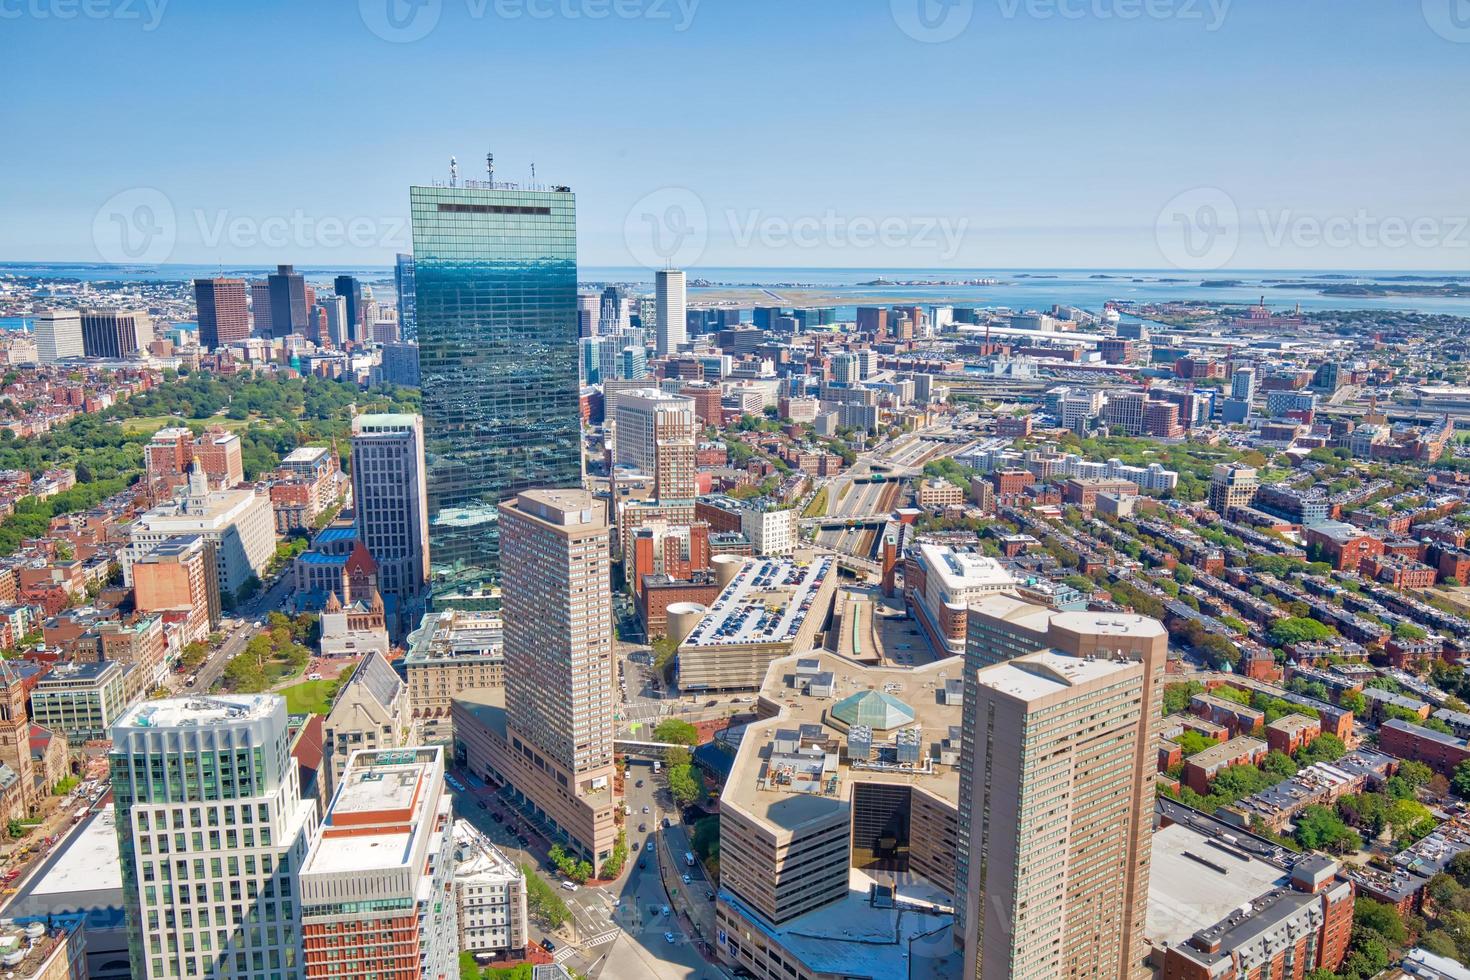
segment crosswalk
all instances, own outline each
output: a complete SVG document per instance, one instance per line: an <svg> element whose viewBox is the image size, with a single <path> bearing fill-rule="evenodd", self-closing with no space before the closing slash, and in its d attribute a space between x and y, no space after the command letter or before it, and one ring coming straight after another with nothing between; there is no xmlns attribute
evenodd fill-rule
<svg viewBox="0 0 1470 980"><path fill-rule="evenodd" d="M602 945L612 941L619 935L621 930L613 929L584 941L580 945L584 948L589 948Z"/></svg>

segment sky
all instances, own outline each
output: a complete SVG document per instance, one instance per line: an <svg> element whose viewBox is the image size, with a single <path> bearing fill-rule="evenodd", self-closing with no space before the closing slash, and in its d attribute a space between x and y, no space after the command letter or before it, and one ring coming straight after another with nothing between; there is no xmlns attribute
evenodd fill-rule
<svg viewBox="0 0 1470 980"><path fill-rule="evenodd" d="M497 180L569 184L578 194L579 262L584 266L936 268L1373 269L1470 271L1470 0L294 0L0 0L0 260L380 265L410 247L407 186L447 178L452 154L463 178L483 178L485 152L495 151Z"/></svg>

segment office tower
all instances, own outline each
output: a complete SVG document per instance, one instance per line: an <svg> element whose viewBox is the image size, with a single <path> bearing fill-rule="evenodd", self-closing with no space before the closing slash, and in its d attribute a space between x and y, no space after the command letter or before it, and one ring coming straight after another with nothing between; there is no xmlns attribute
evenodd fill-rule
<svg viewBox="0 0 1470 980"><path fill-rule="evenodd" d="M656 389L619 393L614 416L615 463L632 467L654 478L654 498L660 501L692 501L697 495L695 453L700 430L694 414L693 399L665 393Z"/></svg>
<svg viewBox="0 0 1470 980"><path fill-rule="evenodd" d="M167 699L138 703L114 724L109 758L133 977L137 980L190 977L248 980L277 976L285 980L304 980L300 920L299 862L317 828L316 806L301 797L297 762L292 758L285 701L273 693Z"/></svg>
<svg viewBox="0 0 1470 980"><path fill-rule="evenodd" d="M81 326L84 355L88 357L115 359L122 359L147 346L154 339L152 321L147 312L91 309L81 311Z"/></svg>
<svg viewBox="0 0 1470 980"><path fill-rule="evenodd" d="M1334 394L1342 385L1342 363L1335 361L1326 361L1316 368L1311 384L1313 389L1329 394Z"/></svg>
<svg viewBox="0 0 1470 980"><path fill-rule="evenodd" d="M593 294L579 294L577 298L578 333L580 338L592 338L598 336L600 332L600 320L601 300L600 296Z"/></svg>
<svg viewBox="0 0 1470 980"><path fill-rule="evenodd" d="M379 589L386 595L397 597L400 611L419 597L428 578L429 540L423 422L419 416L404 414L367 414L353 419L352 456L354 507L358 537L379 567Z"/></svg>
<svg viewBox="0 0 1470 980"><path fill-rule="evenodd" d="M656 272L656 354L664 358L677 351L686 340L686 276L683 271L669 269Z"/></svg>
<svg viewBox="0 0 1470 980"><path fill-rule="evenodd" d="M323 312L324 320L325 336L317 338L319 343L329 342L331 346L341 349L351 337L351 332L347 301L345 297L339 295L323 296L317 303L317 308Z"/></svg>
<svg viewBox="0 0 1470 980"><path fill-rule="evenodd" d="M506 723L512 742L525 745L508 777L516 792L544 814L568 837L570 848L601 866L616 841L613 739L617 688L612 650L609 536L603 503L581 489L525 490L501 507Z"/></svg>
<svg viewBox="0 0 1470 980"><path fill-rule="evenodd" d="M395 285L397 294L401 340L416 340L417 332L415 280L415 270L414 255L405 253L397 253L395 265Z"/></svg>
<svg viewBox="0 0 1470 980"><path fill-rule="evenodd" d="M401 341L384 343L381 355L381 374L383 382L395 385L417 387L420 383L418 348L416 343Z"/></svg>
<svg viewBox="0 0 1470 980"><path fill-rule="evenodd" d="M453 883L454 869L451 799L446 790L444 750L439 746L354 752L350 758L299 875L305 975L336 980L375 980L381 978L436 980L458 976L459 945Z"/></svg>
<svg viewBox="0 0 1470 980"><path fill-rule="evenodd" d="M888 310L884 308L872 307L859 307L856 312L856 325L858 332L869 335L877 339L886 338L888 319Z"/></svg>
<svg viewBox="0 0 1470 980"><path fill-rule="evenodd" d="M220 622L221 612L215 545L202 534L186 534L167 539L131 564L135 608L142 613L159 613L174 621L183 622L185 643L205 640Z"/></svg>
<svg viewBox="0 0 1470 980"><path fill-rule="evenodd" d="M577 352L575 197L569 190L531 191L457 187L411 187L416 304L429 483L430 554L437 586L449 591L494 579L498 553L497 506L525 488L581 486L582 471Z"/></svg>
<svg viewBox="0 0 1470 980"><path fill-rule="evenodd" d="M194 287L199 335L199 346L207 352L247 338L251 335L246 296L246 286L244 280L229 278L194 279Z"/></svg>
<svg viewBox="0 0 1470 980"><path fill-rule="evenodd" d="M601 382L603 376L602 367L602 349L605 343L602 337L584 335L579 340L579 371L582 382L586 384L596 384Z"/></svg>
<svg viewBox="0 0 1470 980"><path fill-rule="evenodd" d="M308 290L303 277L290 265L278 265L277 271L267 277L270 317L270 338L280 338L295 334L306 336L308 325L308 313L311 304L307 297ZM257 333L261 332L257 321Z"/></svg>
<svg viewBox="0 0 1470 980"><path fill-rule="evenodd" d="M1105 645L1078 653L1046 648L979 669L967 685L965 711L975 716L977 745L971 760L968 839L983 846L968 864L966 904L973 918L964 937L966 978L1090 976L1129 980L1144 971L1143 927L1147 908L1148 854L1153 815L1154 750L1159 706L1151 695L1153 659L1162 680L1164 632L1157 622L1159 656L1140 660L1112 653Z"/></svg>
<svg viewBox="0 0 1470 980"><path fill-rule="evenodd" d="M621 355L621 378L627 380L637 380L647 376L647 360L646 349L640 345L623 347Z"/></svg>
<svg viewBox="0 0 1470 980"><path fill-rule="evenodd" d="M270 285L268 280L260 280L249 283L251 302L252 326L252 335L259 337L269 338L274 337L271 310Z"/></svg>
<svg viewBox="0 0 1470 980"><path fill-rule="evenodd" d="M365 338L364 313L364 296L362 284L354 277L347 275L339 275L334 280L334 293L345 300L346 308L346 322L349 329L345 340L360 341Z"/></svg>
<svg viewBox="0 0 1470 980"><path fill-rule="evenodd" d="M870 348L863 348L856 352L859 377L866 380L878 372L878 359L877 352Z"/></svg>
<svg viewBox="0 0 1470 980"><path fill-rule="evenodd" d="M854 384L860 379L860 367L859 360L856 354L851 352L840 352L832 356L833 379L837 384L850 385Z"/></svg>
<svg viewBox="0 0 1470 980"><path fill-rule="evenodd" d="M1248 367L1241 367L1234 372L1232 376L1231 398L1249 403L1253 400L1256 394L1256 385L1257 381L1255 369Z"/></svg>
<svg viewBox="0 0 1470 980"><path fill-rule="evenodd" d="M63 359L83 357L85 352L83 339L80 312L65 310L41 311L34 316L33 327L40 364L51 364Z"/></svg>
<svg viewBox="0 0 1470 980"><path fill-rule="evenodd" d="M630 313L631 299L621 287L613 285L604 288L600 298L599 333L609 334L628 329L632 326Z"/></svg>
<svg viewBox="0 0 1470 980"><path fill-rule="evenodd" d="M1250 506L1254 500L1259 487L1257 469L1236 464L1218 464L1213 467L1208 498L1209 507L1222 517L1229 517L1233 508Z"/></svg>

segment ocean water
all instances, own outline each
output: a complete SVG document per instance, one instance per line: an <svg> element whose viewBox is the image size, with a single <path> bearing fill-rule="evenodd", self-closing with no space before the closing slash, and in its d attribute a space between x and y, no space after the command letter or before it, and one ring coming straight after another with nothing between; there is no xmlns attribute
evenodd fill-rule
<svg viewBox="0 0 1470 980"><path fill-rule="evenodd" d="M874 269L698 267L687 270L690 281L707 281L719 287L764 287L771 306L782 306L782 287L811 287L835 294L836 305L850 316L851 305L840 302L842 293L852 293L855 303L951 301L962 305L1019 310L1044 310L1057 303L1097 311L1108 301L1139 303L1195 300L1239 304L1257 303L1264 296L1269 307L1281 309L1300 305L1303 310L1390 310L1470 316L1470 297L1389 297L1323 296L1321 288L1343 282L1390 283L1416 276L1441 283L1454 278L1447 273L1368 270L1229 270L1201 275L1177 270L913 269L878 268ZM252 279L274 271L273 267L169 264L157 266L125 266L94 263L0 263L0 275L42 276L92 281L187 281L193 278L224 275ZM578 276L584 285L618 282L652 289L653 271L645 268L582 266ZM328 283L338 274L352 274L372 284L393 280L391 266L301 267L297 269L312 283ZM953 285L863 286L878 279L921 283L996 280L994 285ZM1208 288L1203 282L1227 280L1240 284ZM691 285L689 298L696 301L705 290ZM1470 285L1470 275L1463 275L1459 282Z"/></svg>

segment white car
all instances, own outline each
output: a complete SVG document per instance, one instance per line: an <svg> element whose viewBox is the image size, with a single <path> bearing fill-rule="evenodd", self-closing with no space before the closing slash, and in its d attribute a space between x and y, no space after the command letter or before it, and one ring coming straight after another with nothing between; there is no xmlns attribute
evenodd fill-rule
<svg viewBox="0 0 1470 980"><path fill-rule="evenodd" d="M561 888L569 892L574 892L578 890L578 886L572 881L563 881L561 884Z"/></svg>
<svg viewBox="0 0 1470 980"><path fill-rule="evenodd" d="M676 940L675 935L671 932L664 932L664 938L667 944L675 944Z"/></svg>

